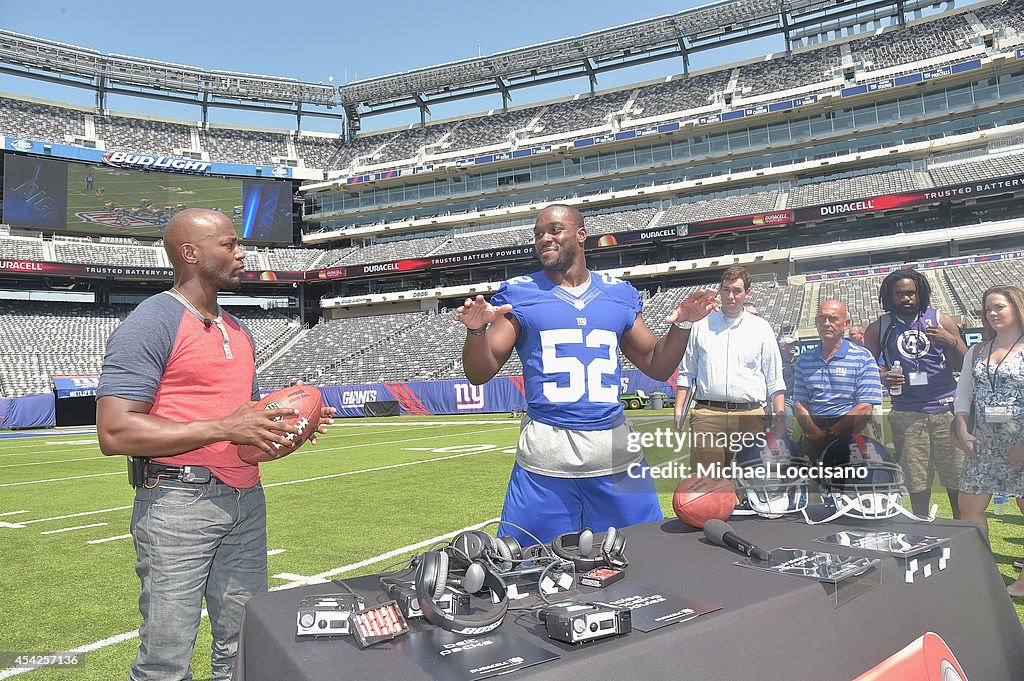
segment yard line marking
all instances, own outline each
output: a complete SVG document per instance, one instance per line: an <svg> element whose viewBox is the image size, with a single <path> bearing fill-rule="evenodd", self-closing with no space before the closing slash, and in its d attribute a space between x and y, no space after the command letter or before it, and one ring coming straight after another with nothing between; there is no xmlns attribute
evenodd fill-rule
<svg viewBox="0 0 1024 681"><path fill-rule="evenodd" d="M0 460L10 457L27 456L46 455L53 456L61 453L59 449L55 448L46 448L46 449L22 451L23 452L7 452L0 455ZM82 452L68 448L67 454L77 454ZM87 450L89 447L82 446L77 450ZM94 443L90 446L98 449L98 443Z"/></svg>
<svg viewBox="0 0 1024 681"><path fill-rule="evenodd" d="M427 463L449 460L477 454L500 452L500 450L492 449L483 451L465 452L423 460L419 460L370 468L325 475L302 479L264 484L265 489L278 486L290 485L380 471ZM132 505L123 506L52 517L29 520L12 523L0 521L0 528L20 529L29 524L38 523L130 509ZM28 512L26 511L9 512L10 515ZM28 484L26 483L8 483L12 484Z"/></svg>
<svg viewBox="0 0 1024 681"><path fill-rule="evenodd" d="M0 484L0 487L5 487L38 484L52 482L57 482L88 478L100 477L117 475L122 477L125 473L123 472L111 472L113 473L92 474L59 478L7 483Z"/></svg>
<svg viewBox="0 0 1024 681"><path fill-rule="evenodd" d="M109 523L103 522L85 525L65 528L40 532L41 535L47 535L60 533L82 529L105 526Z"/></svg>
<svg viewBox="0 0 1024 681"><path fill-rule="evenodd" d="M103 460L118 463L118 460L113 458L101 455L101 456L86 457L73 459L66 459L37 462L10 464L4 464L0 465L0 469L5 468L31 466L54 464L62 464L70 462L87 461L99 461Z"/></svg>
<svg viewBox="0 0 1024 681"><path fill-rule="evenodd" d="M431 459L408 462L377 467L355 471L350 471L297 480L277 482L264 485L264 489L279 486L288 485L323 480L391 469L458 458L471 455L485 453L492 453L497 450L488 450L485 452L465 452Z"/></svg>
<svg viewBox="0 0 1024 681"><path fill-rule="evenodd" d="M0 513L0 517L5 516L21 514L29 512L26 510L20 510L18 511L12 511Z"/></svg>
<svg viewBox="0 0 1024 681"><path fill-rule="evenodd" d="M498 450L487 450L479 452L466 452L423 460L419 460L402 463L325 475L311 478L265 484L264 488L314 481L336 477L346 476L414 465L422 463L427 463L457 458L474 454L493 452ZM8 523L0 522L0 527L19 528L29 524L52 521L103 513L131 509L132 505L122 506L53 517L25 520L18 523ZM24 513L28 511L16 511L9 514Z"/></svg>
<svg viewBox="0 0 1024 681"><path fill-rule="evenodd" d="M123 506L71 514L53 517L29 520L25 520L19 523L0 523L0 526L16 527L17 528L24 527L25 525L56 520L60 520L97 514L131 509L132 505Z"/></svg>
<svg viewBox="0 0 1024 681"><path fill-rule="evenodd" d="M435 543L444 539L448 539L468 530L479 529L498 520L498 517L487 521L390 551L368 559L330 570L321 574L303 578L305 580L315 579L314 584L328 581L330 577L391 558ZM70 655L90 652L131 640L140 636L137 628L136 630L113 636L60 653L58 655ZM36 669L28 667L0 668L0 680ZM271 592L308 584L304 581L290 583L270 588ZM129 537L130 535L102 540L95 540L91 543ZM209 616L206 609L202 610L201 617Z"/></svg>
<svg viewBox="0 0 1024 681"><path fill-rule="evenodd" d="M82 441L86 441L94 443L98 443L98 437L83 438L82 436L91 434L84 433L80 433L77 440L64 439L42 440L42 436L57 437L63 437L56 434L42 434L38 436L19 438L11 438L0 435L0 439L4 444L4 449L11 450L22 450L28 448L45 448L45 445L54 446L67 444ZM95 431L91 435L95 435Z"/></svg>
<svg viewBox="0 0 1024 681"><path fill-rule="evenodd" d="M126 539L131 538L132 534L126 534L110 537L100 539L90 540L85 543L89 544L98 544L107 542L112 541Z"/></svg>
<svg viewBox="0 0 1024 681"><path fill-rule="evenodd" d="M402 426L406 427L415 426L423 428L438 427L442 427L453 424L445 421L409 421L401 423L385 422L368 422L361 419L346 419L335 417L335 423L329 427L333 430L343 430L347 428L357 428L387 426L385 427Z"/></svg>
<svg viewBox="0 0 1024 681"><path fill-rule="evenodd" d="M518 420L508 419L502 420L458 420L430 421L385 422L345 423L341 423L335 422L334 427L338 428L355 427L404 427L418 425L446 426L453 425L505 425L511 423L518 426Z"/></svg>
<svg viewBox="0 0 1024 681"><path fill-rule="evenodd" d="M310 450L309 453L321 453L374 446L400 444L408 442L461 437L469 435L493 433L503 428L493 428L462 433L450 433L439 435L391 441L345 445L334 447L320 447ZM58 482L79 479L118 475L124 475L123 471L110 473L92 474L59 478L8 483L1 483L0 487L16 486L54 482ZM506 427L519 427L515 424L507 424ZM288 483L274 483L278 484L290 484Z"/></svg>
<svg viewBox="0 0 1024 681"><path fill-rule="evenodd" d="M309 579L309 576L300 575L293 573L279 573L272 576L272 578L286 580L290 583L292 582L299 583L303 583L303 580Z"/></svg>
<svg viewBox="0 0 1024 681"><path fill-rule="evenodd" d="M278 555L285 552L287 550L285 549L274 549L272 550L268 550L267 553L267 557L271 556Z"/></svg>
<svg viewBox="0 0 1024 681"><path fill-rule="evenodd" d="M127 641L132 639L138 637L140 631L136 630L114 636L67 651L62 655L70 655L88 653L106 647ZM0 670L0 679L4 679L36 669L38 667L14 667Z"/></svg>
<svg viewBox="0 0 1024 681"><path fill-rule="evenodd" d="M274 587L269 590L274 591L302 586L327 582L334 576L376 563L422 548L430 546L442 540L452 538L463 532L480 529L500 519L498 517L477 524L430 538L417 543L398 548L376 556L307 577L297 576L301 579L292 581L287 584Z"/></svg>
<svg viewBox="0 0 1024 681"><path fill-rule="evenodd" d="M424 437L419 437L394 441L363 443L352 445L344 445L336 447L317 447L309 451L309 453L321 453L346 449L386 445L400 444L408 442L417 442L436 439L443 439L455 437L464 437L469 435L493 433L505 429L513 427L518 428L518 424L506 424L504 428L493 428L462 433L450 433L439 435Z"/></svg>
<svg viewBox="0 0 1024 681"><path fill-rule="evenodd" d="M97 448L99 444L98 439L93 440L53 441L46 441L45 446L39 446L45 443L36 440L23 443L21 447L8 441L0 440L3 444L5 451L0 457L13 456L19 456L31 453L40 453L51 452L62 447L75 448L81 448L93 446Z"/></svg>

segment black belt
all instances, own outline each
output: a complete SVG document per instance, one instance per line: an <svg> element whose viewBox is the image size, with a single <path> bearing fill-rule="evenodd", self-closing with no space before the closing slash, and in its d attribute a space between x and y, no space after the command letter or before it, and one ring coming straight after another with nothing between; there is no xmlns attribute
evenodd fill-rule
<svg viewBox="0 0 1024 681"><path fill-rule="evenodd" d="M159 476L166 479L178 481L190 484L206 484L212 482L223 484L208 468L201 466L170 466L147 460L145 466L146 478Z"/></svg>
<svg viewBox="0 0 1024 681"><path fill-rule="evenodd" d="M761 403L757 402L733 402L697 399L695 401L698 405L716 408L736 411L745 410L754 410L762 407Z"/></svg>
<svg viewBox="0 0 1024 681"><path fill-rule="evenodd" d="M818 427L826 431L841 421L847 415L830 416L819 416L815 415L811 417L814 424Z"/></svg>

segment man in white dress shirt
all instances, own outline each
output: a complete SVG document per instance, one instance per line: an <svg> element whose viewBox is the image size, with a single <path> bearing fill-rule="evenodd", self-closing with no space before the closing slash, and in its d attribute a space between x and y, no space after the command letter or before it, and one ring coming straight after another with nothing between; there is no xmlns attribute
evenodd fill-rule
<svg viewBox="0 0 1024 681"><path fill-rule="evenodd" d="M765 405L770 403L777 431L784 432L784 402L785 388L780 351L771 325L762 318L745 311L744 302L750 291L750 277L744 267L731 267L723 273L720 286L721 309L694 323L677 379L678 392L675 403L676 427L683 430L684 408L691 391L695 393L690 418L691 468L727 465L742 447L757 441L752 439L765 431Z"/></svg>

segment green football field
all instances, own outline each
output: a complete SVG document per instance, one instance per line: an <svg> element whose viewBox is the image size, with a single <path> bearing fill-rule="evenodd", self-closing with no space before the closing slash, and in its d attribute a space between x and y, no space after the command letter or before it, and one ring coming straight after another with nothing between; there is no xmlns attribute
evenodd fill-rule
<svg viewBox="0 0 1024 681"><path fill-rule="evenodd" d="M154 173L103 166L68 164L68 230L73 232L156 237L162 236L164 225L156 214L147 214L144 207L146 199L159 209L169 207L176 210L180 203L189 208L216 208L231 218L234 208L242 206L242 181L237 178L196 176L185 174ZM118 208L131 209L120 225L105 205L111 202ZM87 178L91 174L93 178L92 189L88 188ZM237 228L242 222L238 219L234 219Z"/></svg>
<svg viewBox="0 0 1024 681"><path fill-rule="evenodd" d="M518 420L499 415L340 420L315 448L309 445L288 458L264 465L268 517L270 588L280 588L327 579L373 573L451 533L498 517L518 435ZM0 679L8 677L11 655L86 650L84 667L71 669L43 668L16 675L21 680L107 681L125 677L138 645L138 581L134 571L135 553L128 533L133 495L125 476L125 458L101 455L93 432L76 432L0 440L0 620L2 624ZM1017 576L1011 562L1024 554L1022 519L1014 506L1010 515L990 519L995 559L1007 583ZM209 625L204 617L193 661L195 679L209 679ZM633 418L643 431L671 425L670 414L667 410ZM653 464L679 456L676 452L647 450ZM661 492L663 509L671 517L671 482ZM944 494L936 493L941 515L949 516ZM1018 613L1024 616L1024 603L1016 602Z"/></svg>

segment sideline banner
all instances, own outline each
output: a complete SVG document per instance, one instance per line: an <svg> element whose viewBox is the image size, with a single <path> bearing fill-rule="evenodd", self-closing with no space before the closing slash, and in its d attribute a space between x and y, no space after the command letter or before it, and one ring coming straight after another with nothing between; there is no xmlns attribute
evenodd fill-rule
<svg viewBox="0 0 1024 681"><path fill-rule="evenodd" d="M325 405L335 407L338 417L363 417L366 402L397 401L403 415L447 415L477 413L506 413L526 410L525 386L522 375L497 377L482 385L474 385L465 379L428 381L396 382L320 387ZM621 392L626 393L642 390L648 395L658 390L672 396L675 391L674 377L668 382L657 382L634 369L622 371Z"/></svg>

